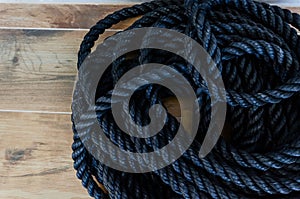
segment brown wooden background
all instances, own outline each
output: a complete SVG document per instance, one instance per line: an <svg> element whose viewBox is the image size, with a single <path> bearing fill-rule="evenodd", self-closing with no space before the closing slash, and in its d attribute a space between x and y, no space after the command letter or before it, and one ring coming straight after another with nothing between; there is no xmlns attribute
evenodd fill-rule
<svg viewBox="0 0 300 199"><path fill-rule="evenodd" d="M38 199L42 198L77 199L85 199L89 198L85 190L75 175L72 164L71 153L72 133L70 119L70 108L73 88L76 72L76 63L78 47L88 28L109 13L126 6L115 1L111 4L109 0L104 4L97 4L86 3L76 4L72 3L64 4L26 4L0 3L0 199ZM289 4L293 11L300 13L299 0L281 1L272 0L268 2ZM124 24L110 29L105 35L113 34L117 30L124 28ZM133 3L129 1L126 5Z"/></svg>

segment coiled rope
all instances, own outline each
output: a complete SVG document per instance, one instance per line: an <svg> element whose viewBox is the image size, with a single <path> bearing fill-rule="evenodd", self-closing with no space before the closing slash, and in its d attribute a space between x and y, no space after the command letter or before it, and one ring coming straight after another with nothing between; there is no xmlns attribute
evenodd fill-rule
<svg viewBox="0 0 300 199"><path fill-rule="evenodd" d="M106 29L126 19L141 16L130 28L151 27L158 27L172 29L188 35L200 43L222 71L222 76L227 92L227 101L228 107L226 120L230 124L232 133L229 139L220 138L214 149L203 160L198 157L199 148L210 119L210 103L209 96L202 93L198 94L201 116L197 138L188 150L177 161L162 169L144 174L134 174L117 171L104 165L92 156L85 147L73 122L74 142L72 146L73 152L74 167L77 171L77 176L92 197L101 198L139 199L145 198L296 198L300 196L300 68L300 40L297 32L300 28L300 15L278 7L249 0L179 0L164 0L144 3L120 10L107 16L90 29L81 44L78 56L78 69L89 54L95 42ZM159 138L150 141L133 139L118 130L111 113L98 111L98 119L105 134L114 144L125 150L134 151L155 150L172 140L174 129L178 128L179 122L170 114ZM143 61L148 63L170 61L172 54L163 54L164 59L149 54L153 51L145 51L130 59L119 58L102 79L97 97L107 97L114 85L127 70ZM156 85L150 85L133 96L132 117L144 124L149 121L146 105L150 106L154 103L162 103L163 98L173 95L167 92L160 93L163 89ZM177 68L191 83L195 89L199 88L199 74L182 63L177 63ZM102 184L106 191L99 187L95 180ZM98 101L97 106L107 106Z"/></svg>

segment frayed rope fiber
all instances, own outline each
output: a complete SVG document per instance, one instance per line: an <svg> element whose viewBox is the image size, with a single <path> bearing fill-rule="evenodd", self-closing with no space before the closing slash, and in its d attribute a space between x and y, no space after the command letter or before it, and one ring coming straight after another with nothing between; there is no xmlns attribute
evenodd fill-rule
<svg viewBox="0 0 300 199"><path fill-rule="evenodd" d="M210 102L208 94L198 93L201 117L198 133L196 139L187 151L177 160L167 167L152 172L137 174L123 172L112 169L97 160L85 147L73 122L74 142L72 146L73 152L74 167L77 171L77 176L93 198L133 199L210 198L300 198L300 65L300 40L297 32L300 28L300 16L285 9L263 3L247 0L188 0L184 1L164 0L144 3L117 11L101 20L89 30L81 44L78 56L78 69L89 54L95 42L105 30L126 19L141 16L130 28L155 27L172 29L188 35L201 44L215 62L221 71L227 94L227 113L226 120L231 130L230 138L226 139L222 135L213 150L203 159L198 157L199 148L210 119ZM115 145L124 150L137 151L141 146L150 151L158 148L172 140L171 132L178 128L179 122L170 113L160 136L160 140L132 139L123 132L118 131L110 111L102 113L97 111L98 119L105 134ZM106 97L120 77L129 69L140 64L141 60L148 63L155 62L176 62L176 58L172 59L172 54L157 52L154 57L149 50L130 58L117 60L101 80L97 97ZM157 85L149 85L132 96L131 111L133 118L145 124L149 119L146 105L161 103L163 99L173 95ZM177 64L177 68L189 81L195 90L201 87L198 72L189 68L181 62ZM159 58L158 54L162 54L164 58ZM100 107L106 104L96 103ZM103 184L101 189L97 183Z"/></svg>

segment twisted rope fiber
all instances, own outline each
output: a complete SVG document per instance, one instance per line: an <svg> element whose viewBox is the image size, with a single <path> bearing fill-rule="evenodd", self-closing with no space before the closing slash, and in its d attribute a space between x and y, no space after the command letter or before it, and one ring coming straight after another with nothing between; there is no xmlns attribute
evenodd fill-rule
<svg viewBox="0 0 300 199"><path fill-rule="evenodd" d="M197 156L212 114L209 94L203 92L203 80L195 69L184 61L170 53L147 49L141 50L129 58L124 55L113 62L99 82L96 101L99 124L108 138L121 149L134 152L147 152L162 148L172 140L180 124L172 115L168 114L167 121L163 129L154 137L143 139L132 138L120 130L114 120L108 104L114 84L130 69L144 63L162 63L179 71L190 83L196 92L200 108L201 118L196 139L189 149L177 161L162 169L144 174L134 174L117 171L104 165L92 156L83 144L82 137L90 139L88 135L79 135L77 126L73 122L74 142L72 146L73 152L74 167L77 171L77 176L93 198L101 198L232 198L296 198L300 196L300 111L299 107L300 103L300 40L296 30L300 30L300 16L287 10L266 4L247 0L224 0L184 1L167 0L149 2L120 10L107 16L90 29L82 42L78 56L78 70L89 53L96 40L111 26L129 18L143 16L128 29L147 27L156 27L172 29L187 35L200 43L213 59L221 71L227 94L227 121L231 127L232 134L229 140L221 137L213 150L203 160ZM163 104L161 99L174 95L158 85L147 85L132 96L130 107L132 119L139 124L149 124L148 110L152 104ZM108 194L98 187L92 176L106 188ZM170 78L168 72L161 70L166 78ZM99 140L91 138L96 147ZM123 44L115 44L121 48Z"/></svg>

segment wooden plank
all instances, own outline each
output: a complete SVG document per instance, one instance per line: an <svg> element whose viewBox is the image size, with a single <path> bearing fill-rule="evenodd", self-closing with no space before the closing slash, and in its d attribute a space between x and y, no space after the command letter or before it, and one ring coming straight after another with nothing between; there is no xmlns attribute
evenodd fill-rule
<svg viewBox="0 0 300 199"><path fill-rule="evenodd" d="M34 28L38 29L41 28L65 28L88 29L94 25L98 21L103 18L107 15L115 11L130 5L103 5L81 4L13 4L7 4L3 3L5 4L0 4L0 27L13 28ZM132 23L132 19L125 22L117 25L112 28L115 29L121 29L127 27L127 23Z"/></svg>
<svg viewBox="0 0 300 199"><path fill-rule="evenodd" d="M0 30L0 46L1 50L0 55L0 111L33 111L56 112L70 112L70 107L74 82L77 71L76 67L77 53L80 43L86 31L38 30ZM100 42L107 36L116 33L113 31L109 31L101 36L98 42Z"/></svg>
<svg viewBox="0 0 300 199"><path fill-rule="evenodd" d="M73 161L71 157L72 132L71 128L70 115L44 114L22 113L0 113L0 170L0 198L13 198L36 199L44 198L85 199L90 198L75 175L75 171L73 168Z"/></svg>
<svg viewBox="0 0 300 199"><path fill-rule="evenodd" d="M80 44L83 37L86 32L82 31L23 30L0 30L0 61L0 110L16 110L25 111L29 110L33 111L70 112L70 107L75 77L77 71L76 67L77 53ZM114 33L110 31L100 37L99 42L106 37Z"/></svg>
<svg viewBox="0 0 300 199"><path fill-rule="evenodd" d="M11 28L37 28L35 29L44 28L65 28L88 29L94 25L97 21L103 18L107 15L113 12L122 8L130 6L131 5L123 4L119 5L119 4L112 5L112 4L105 5L81 4L8 4L2 3L0 7L0 27ZM122 29L126 27L134 21L131 19L119 24L112 27L112 29ZM273 3L281 5L284 2L273 1ZM285 3L284 5L290 7L295 4L289 4ZM299 13L300 13L299 7L294 9Z"/></svg>

